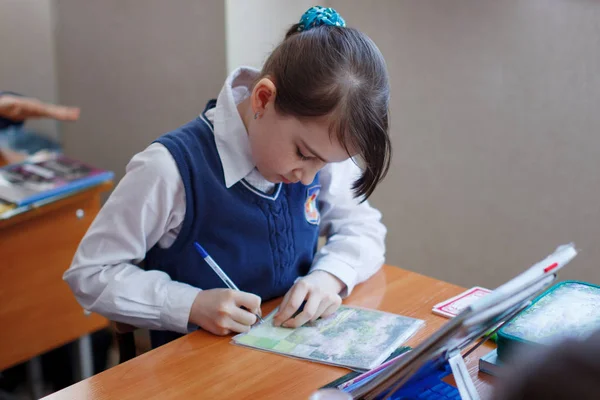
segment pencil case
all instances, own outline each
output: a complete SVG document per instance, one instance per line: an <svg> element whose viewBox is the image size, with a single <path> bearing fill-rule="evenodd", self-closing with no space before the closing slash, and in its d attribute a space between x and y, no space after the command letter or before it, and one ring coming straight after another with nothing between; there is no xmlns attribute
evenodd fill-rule
<svg viewBox="0 0 600 400"><path fill-rule="evenodd" d="M600 286L585 282L572 280L561 282L552 286L540 295L524 310L498 331L497 346L499 360L506 361L510 354L521 350L523 346L550 346L567 338L583 339L594 331L600 329Z"/></svg>

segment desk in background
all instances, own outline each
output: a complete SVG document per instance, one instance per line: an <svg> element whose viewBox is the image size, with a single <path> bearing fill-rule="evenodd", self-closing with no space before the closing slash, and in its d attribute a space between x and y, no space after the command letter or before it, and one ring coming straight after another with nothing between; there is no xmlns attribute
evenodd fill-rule
<svg viewBox="0 0 600 400"><path fill-rule="evenodd" d="M212 399L225 398L232 399L245 398L268 399L306 399L318 388L346 374L347 369L295 359L232 345L229 337L218 337L202 331L197 331L49 396L46 400L87 399L93 400L112 399L146 399L150 398L171 399L199 398ZM458 294L465 289L460 287L398 268L386 266L368 281L358 286L345 303L357 306L383 310L426 320L426 326L407 342L413 347L440 327L447 319L431 314L432 305ZM466 363L482 398L489 398L491 391L491 378L484 374L478 374L478 358L493 349L493 344L484 344L466 359ZM278 305L279 300L264 304L263 311L265 315Z"/></svg>
<svg viewBox="0 0 600 400"><path fill-rule="evenodd" d="M66 283L62 279L63 273L69 266L79 243L101 207L101 194L112 187L112 183L107 182L13 215L9 218L0 218L0 371L30 359L79 338L80 362L80 374L84 377L92 376L91 345L88 334L108 326L108 320L96 314L85 315Z"/></svg>

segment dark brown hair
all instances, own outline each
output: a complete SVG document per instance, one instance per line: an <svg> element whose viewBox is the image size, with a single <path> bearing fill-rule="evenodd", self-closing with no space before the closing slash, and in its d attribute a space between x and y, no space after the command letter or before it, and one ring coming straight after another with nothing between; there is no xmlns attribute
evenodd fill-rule
<svg viewBox="0 0 600 400"><path fill-rule="evenodd" d="M346 149L356 149L364 162L362 175L353 185L355 196L369 197L388 171L391 157L391 145L388 133L389 82L385 62L377 46L364 34L352 28L322 25L299 32L297 23L291 27L282 43L271 53L262 69L261 77L270 76L277 88L275 107L278 112L297 117L314 117L332 115L333 120L330 131Z"/></svg>

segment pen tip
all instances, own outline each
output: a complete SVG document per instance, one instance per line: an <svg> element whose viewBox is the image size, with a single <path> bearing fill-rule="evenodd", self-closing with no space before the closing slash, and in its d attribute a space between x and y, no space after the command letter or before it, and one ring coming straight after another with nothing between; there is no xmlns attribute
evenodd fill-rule
<svg viewBox="0 0 600 400"><path fill-rule="evenodd" d="M200 244L196 242L194 242L194 245L203 258L205 258L209 255L208 254Z"/></svg>

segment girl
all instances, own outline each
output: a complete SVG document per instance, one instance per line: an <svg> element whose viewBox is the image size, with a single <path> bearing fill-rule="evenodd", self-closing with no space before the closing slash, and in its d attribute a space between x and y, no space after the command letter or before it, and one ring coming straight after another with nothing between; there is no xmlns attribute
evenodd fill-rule
<svg viewBox="0 0 600 400"><path fill-rule="evenodd" d="M113 320L150 329L154 347L199 327L218 335L248 331L260 310L261 301L285 295L273 323L291 328L333 313L356 284L366 280L383 265L385 228L380 221L380 214L365 201L388 170L391 149L388 134L389 85L384 59L373 42L357 30L348 27L335 10L314 6L290 29L282 43L270 55L261 71L240 67L228 77L217 100L209 101L204 111L191 122L161 137L129 162L127 172L83 238L69 270L63 275L83 307ZM241 291L227 289L194 248L194 241L202 245ZM316 253L318 234L327 235L327 244ZM353 158L360 159L363 169L358 168ZM136 265L144 261L144 270Z"/></svg>

